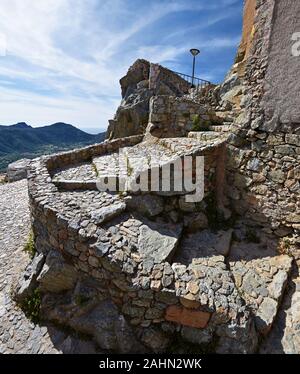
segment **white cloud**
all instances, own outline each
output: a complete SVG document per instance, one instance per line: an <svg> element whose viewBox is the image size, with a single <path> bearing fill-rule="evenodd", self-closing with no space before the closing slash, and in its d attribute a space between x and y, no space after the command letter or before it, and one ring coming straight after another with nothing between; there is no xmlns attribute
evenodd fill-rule
<svg viewBox="0 0 300 374"><path fill-rule="evenodd" d="M35 124L60 121L71 122L82 127L105 126L117 107L120 93L119 80L136 58L142 57L160 63L167 61L177 64L180 56L187 50L184 37L178 39L176 43L162 44L159 31L153 28L153 43L131 47L130 41L143 34L143 29L172 13L178 13L185 10L219 9L218 2L213 0L209 3L203 0L184 0L138 1L139 6L133 6L134 0L0 0L0 34L5 36L7 43L7 57L0 57L0 123L12 123L18 121L26 121ZM204 45L208 48L221 48L233 45L233 39L225 39L199 40L199 46ZM225 6L232 1L223 0Z"/></svg>
<svg viewBox="0 0 300 374"><path fill-rule="evenodd" d="M101 131L105 131L107 125L106 120L112 116L118 103L116 100L106 100L98 99L97 101L93 100L80 100L73 97L66 97L62 100L54 98L45 97L35 94L30 94L11 89L2 88L0 92L0 102L1 124L10 124L21 121L24 117L28 123L34 126L49 124L54 123L59 121L72 124L82 128L97 128ZM16 118L16 113L21 113L22 117Z"/></svg>

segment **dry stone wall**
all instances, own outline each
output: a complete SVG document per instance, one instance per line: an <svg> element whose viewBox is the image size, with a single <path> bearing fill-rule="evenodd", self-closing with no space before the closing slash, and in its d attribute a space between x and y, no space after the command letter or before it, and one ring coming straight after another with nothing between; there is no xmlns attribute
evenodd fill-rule
<svg viewBox="0 0 300 374"><path fill-rule="evenodd" d="M150 129L152 135L158 137L183 137L188 135L188 133L194 129L197 131L208 130L209 125L214 124L218 124L218 119L211 107L202 105L186 97L178 97L163 95L152 97L150 101L150 113L149 120L151 128Z"/></svg>
<svg viewBox="0 0 300 374"><path fill-rule="evenodd" d="M177 334L182 341L200 345L212 345L220 351L251 352L255 350L257 339L251 314L243 302L227 268L224 255L217 248L212 256L185 261L189 253L189 247L179 249L180 256L176 256L183 234L208 225L205 214L195 204L187 204L182 196L139 195L123 197L117 194L82 189L66 190L52 181L57 170L71 167L116 150L120 147L132 146L139 141L140 137L132 137L43 158L33 161L29 173L29 193L36 247L42 262L42 268L30 282L35 282L43 296L42 314L51 320L92 336L101 348L121 352L164 352ZM197 147L194 154L205 155L206 195L216 189L216 167L222 143ZM187 139L178 140L165 139L162 146L185 155L193 140ZM106 331L99 313L104 308L113 308L119 317L109 322ZM122 331L118 331L117 321L122 320ZM120 342L125 337L121 334L126 334L126 345ZM104 333L108 333L111 339L103 338ZM222 345L216 344L220 338ZM24 296L20 290L19 297Z"/></svg>
<svg viewBox="0 0 300 374"><path fill-rule="evenodd" d="M299 241L299 186L299 127L297 118L287 120L273 114L270 108L280 110L281 104L290 106L290 115L298 106L298 89L293 82L297 81L293 69L300 64L291 54L286 43L299 20L297 16L300 4L296 2L274 1L257 1L252 48L248 58L245 77L243 84L242 110L235 122L235 130L230 139L230 144L228 148L228 195L235 211L250 221L254 222L266 232L275 233L279 238L288 236L291 243ZM282 25L290 24L294 27L287 26L286 31L278 32ZM278 64L278 58L288 60L287 64ZM289 96L284 95L288 84L290 91ZM278 94L286 99L277 102ZM282 22L289 18L291 22ZM283 70L290 65L287 71ZM292 102L288 99L293 96Z"/></svg>

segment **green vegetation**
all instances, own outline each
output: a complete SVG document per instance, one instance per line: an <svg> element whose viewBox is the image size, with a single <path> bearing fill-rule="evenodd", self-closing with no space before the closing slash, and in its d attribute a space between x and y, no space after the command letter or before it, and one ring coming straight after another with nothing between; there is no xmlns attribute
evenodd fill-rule
<svg viewBox="0 0 300 374"><path fill-rule="evenodd" d="M24 251L29 254L32 259L35 256L36 252L36 250L34 240L34 236L32 230L29 235L28 239L24 247Z"/></svg>
<svg viewBox="0 0 300 374"><path fill-rule="evenodd" d="M35 324L39 323L40 319L41 296L39 289L35 289L32 294L25 299L19 306L23 311L28 319L29 319Z"/></svg>
<svg viewBox="0 0 300 374"><path fill-rule="evenodd" d="M205 120L200 117L198 114L193 116L193 122L192 131L209 131L209 126L211 125L211 121L209 120Z"/></svg>
<svg viewBox="0 0 300 374"><path fill-rule="evenodd" d="M210 126L217 126L221 124L217 122L216 121L214 113L211 112L206 115L210 118L208 119L204 119L198 114L194 115L193 118L192 131L211 131Z"/></svg>
<svg viewBox="0 0 300 374"><path fill-rule="evenodd" d="M5 170L9 164L22 158L27 158L32 159L39 156L68 150L81 147L95 143L102 142L105 138L105 134L103 133L96 135L88 134L70 125L62 123L58 123L53 125L37 128L33 128L23 123L11 126L0 126L0 171L5 171Z"/></svg>

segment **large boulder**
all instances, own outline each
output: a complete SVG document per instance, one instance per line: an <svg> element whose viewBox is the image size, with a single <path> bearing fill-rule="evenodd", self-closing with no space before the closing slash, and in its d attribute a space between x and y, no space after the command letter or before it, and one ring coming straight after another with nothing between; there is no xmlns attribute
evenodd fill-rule
<svg viewBox="0 0 300 374"><path fill-rule="evenodd" d="M113 119L109 121L109 125L107 131L107 138L120 138L144 133L148 122L149 112L149 101L153 94L153 93L149 88L150 63L146 60L138 59L129 69L127 73L120 81L122 97L122 100Z"/></svg>
<svg viewBox="0 0 300 374"><path fill-rule="evenodd" d="M157 64L151 64L147 61L139 58L129 69L126 75L120 80L122 99L120 106L119 106L113 119L109 121L109 124L106 135L107 139L113 139L126 137L145 133L149 121L150 103L151 97L158 95L181 96L187 93L190 87L189 83L183 79L177 74Z"/></svg>
<svg viewBox="0 0 300 374"><path fill-rule="evenodd" d="M128 208L133 211L136 211L149 217L153 217L158 215L162 213L164 209L164 205L162 197L153 195L146 194L148 195L144 195L130 196L130 197L126 199L126 203L127 207Z"/></svg>
<svg viewBox="0 0 300 374"><path fill-rule="evenodd" d="M37 286L37 278L45 262L45 258L43 254L39 254L37 253L34 257L32 261L26 268L24 272L20 277L16 288L15 299L21 303L32 294L34 290Z"/></svg>
<svg viewBox="0 0 300 374"><path fill-rule="evenodd" d="M123 316L119 314L118 310L114 304L109 300L105 300L101 302L94 308L86 313L79 313L79 315L70 319L68 323L72 328L85 334L93 336L98 345L103 349L108 350L115 351L119 353L140 353L145 352L144 347L137 341L133 332Z"/></svg>
<svg viewBox="0 0 300 374"><path fill-rule="evenodd" d="M27 177L27 169L29 165L30 161L29 159L22 159L8 165L7 172L7 176L8 182L13 182L28 178Z"/></svg>
<svg viewBox="0 0 300 374"><path fill-rule="evenodd" d="M39 287L42 292L50 292L57 293L72 289L74 287L78 277L78 275L74 267L66 262L60 253L54 251L50 251L47 257L44 265L37 279Z"/></svg>
<svg viewBox="0 0 300 374"><path fill-rule="evenodd" d="M165 261L171 260L176 250L182 231L182 226L178 224L166 224L150 222L145 222L140 228L140 233L138 243L138 249L143 258L150 258L154 260L154 263L161 263Z"/></svg>
<svg viewBox="0 0 300 374"><path fill-rule="evenodd" d="M125 97L122 101L115 114L114 119L110 120L107 132L107 138L119 138L141 134L145 132L148 123L149 113L149 103L152 96L153 92L147 88L141 88L133 89L132 86L129 86Z"/></svg>

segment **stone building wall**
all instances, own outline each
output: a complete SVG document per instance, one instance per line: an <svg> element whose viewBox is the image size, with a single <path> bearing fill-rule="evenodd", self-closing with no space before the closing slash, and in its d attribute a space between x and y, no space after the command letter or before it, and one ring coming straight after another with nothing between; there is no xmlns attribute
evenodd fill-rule
<svg viewBox="0 0 300 374"><path fill-rule="evenodd" d="M299 240L299 229L300 217L299 194L300 190L299 179L299 127L297 113L299 107L298 82L295 70L299 65L299 60L291 55L291 33L299 23L299 17L300 3L292 1L257 1L256 3L256 13L252 48L247 61L245 78L243 85L242 110L234 125L235 129L230 138L228 149L228 194L233 209L247 220L259 226L265 231L276 234L279 238L289 236L291 242ZM286 105L293 117L286 116ZM282 109L283 117L275 114ZM282 60L282 64L277 63Z"/></svg>
<svg viewBox="0 0 300 374"><path fill-rule="evenodd" d="M189 132L193 130L198 131L207 129L209 125L218 123L218 119L210 106L197 103L190 98L161 95L152 97L150 101L150 112L149 121L152 126L152 130L151 131L152 135L159 137L180 137L187 136Z"/></svg>

